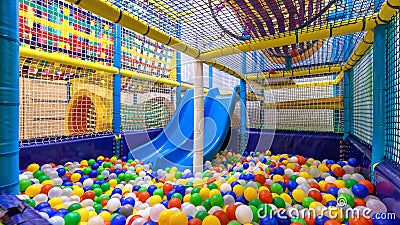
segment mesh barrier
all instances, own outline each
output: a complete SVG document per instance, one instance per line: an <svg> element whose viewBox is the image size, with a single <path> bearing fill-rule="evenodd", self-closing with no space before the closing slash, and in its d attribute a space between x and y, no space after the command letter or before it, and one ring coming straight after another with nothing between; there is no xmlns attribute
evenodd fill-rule
<svg viewBox="0 0 400 225"><path fill-rule="evenodd" d="M386 42L386 78L387 76L386 83L387 88L386 99L386 136L385 144L386 142L385 157L396 165L400 167L400 123L399 119L400 105L400 82L400 70L399 66L400 52L400 23L399 14L397 14L394 20L387 25Z"/></svg>
<svg viewBox="0 0 400 225"><path fill-rule="evenodd" d="M362 58L354 68L354 74L352 83L353 85L353 96L352 94L353 108L352 121L353 123L351 133L368 145L372 145L372 141L373 107L373 54L371 50Z"/></svg>
<svg viewBox="0 0 400 225"><path fill-rule="evenodd" d="M138 80L126 77L123 77L122 81L121 106L121 129L125 131L144 130L158 128L162 128L166 126L170 120L175 110L176 93L174 88L164 86L160 84L156 84L152 82Z"/></svg>
<svg viewBox="0 0 400 225"><path fill-rule="evenodd" d="M316 131L343 132L343 84L342 77L337 77L340 75L328 75L324 74L319 77L296 79L291 79L291 81L275 79L274 82L270 82L269 88L264 91L264 103L262 107L263 113L261 124L265 125L267 129L288 130ZM336 80L337 84L331 85L327 85L328 82L334 83Z"/></svg>
<svg viewBox="0 0 400 225"><path fill-rule="evenodd" d="M113 75L65 65L61 65L42 60L37 60L21 57L20 62L20 134L21 144L35 144L81 137L97 135L106 132L112 132L112 112L113 102L112 97L113 79Z"/></svg>

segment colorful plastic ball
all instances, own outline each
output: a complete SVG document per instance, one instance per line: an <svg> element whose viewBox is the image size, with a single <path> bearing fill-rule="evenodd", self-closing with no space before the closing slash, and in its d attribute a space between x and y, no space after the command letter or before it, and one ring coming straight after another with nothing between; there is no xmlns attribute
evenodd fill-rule
<svg viewBox="0 0 400 225"><path fill-rule="evenodd" d="M49 217L49 222L53 225L65 225L65 221L64 221L63 217L59 216L54 216L50 218Z"/></svg>
<svg viewBox="0 0 400 225"><path fill-rule="evenodd" d="M273 197L271 193L269 191L265 190L261 190L259 193L259 198L263 204L264 203L268 204L272 203L273 199Z"/></svg>
<svg viewBox="0 0 400 225"><path fill-rule="evenodd" d="M352 193L358 197L363 198L367 197L369 192L366 186L365 186L361 184L354 184L351 189Z"/></svg>
<svg viewBox="0 0 400 225"><path fill-rule="evenodd" d="M31 185L31 181L28 179L21 179L19 182L19 189L22 193L23 192Z"/></svg>
<svg viewBox="0 0 400 225"><path fill-rule="evenodd" d="M236 185L233 187L233 191L236 195L237 196L242 196L244 192L244 187L241 185Z"/></svg>
<svg viewBox="0 0 400 225"><path fill-rule="evenodd" d="M338 204L347 204L351 207L354 207L355 201L354 203L354 199L350 194L346 193L342 193L338 195L338 200L337 198Z"/></svg>
<svg viewBox="0 0 400 225"><path fill-rule="evenodd" d="M160 204L158 204L154 205L154 206L150 208L150 219L155 222L158 222L160 213L165 210L166 210L166 207L164 205Z"/></svg>
<svg viewBox="0 0 400 225"><path fill-rule="evenodd" d="M296 190L292 191L292 196L294 200L298 202L302 202L305 197L306 197L306 193L303 190L299 189L294 189Z"/></svg>
<svg viewBox="0 0 400 225"><path fill-rule="evenodd" d="M278 223L277 219L273 217L269 216L264 216L266 217L261 218L259 222L260 225L279 225L283 223Z"/></svg>
<svg viewBox="0 0 400 225"><path fill-rule="evenodd" d="M324 225L326 221L330 220L330 218L326 216L317 216L315 219L315 225Z"/></svg>
<svg viewBox="0 0 400 225"><path fill-rule="evenodd" d="M196 218L191 218L193 219L189 220L188 225L202 225L202 221L200 219Z"/></svg>
<svg viewBox="0 0 400 225"><path fill-rule="evenodd" d="M80 217L79 213L75 212L68 212L70 213L66 214L64 218L65 224L72 225L78 225L81 219L81 215Z"/></svg>
<svg viewBox="0 0 400 225"><path fill-rule="evenodd" d="M350 158L348 161L348 163L350 166L357 167L358 165L358 160L354 158Z"/></svg>
<svg viewBox="0 0 400 225"><path fill-rule="evenodd" d="M302 201L302 206L306 208L309 208L310 204L315 201L312 197L305 197ZM322 196L321 197L322 199Z"/></svg>
<svg viewBox="0 0 400 225"><path fill-rule="evenodd" d="M280 184L276 183L275 183L271 185L270 189L272 193L281 194L283 192L283 188Z"/></svg>
<svg viewBox="0 0 400 225"><path fill-rule="evenodd" d="M353 216L355 217L350 217L349 220L349 224L352 225L371 225L371 224L370 220L369 220L362 216Z"/></svg>
<svg viewBox="0 0 400 225"><path fill-rule="evenodd" d="M213 215L217 217L219 220L221 224L222 225L227 225L229 223L229 219L226 213L222 210L218 210L214 212Z"/></svg>
<svg viewBox="0 0 400 225"><path fill-rule="evenodd" d="M208 217L207 215L204 219L203 218L202 225L221 225L221 224L219 220L216 216L210 215Z"/></svg>
<svg viewBox="0 0 400 225"><path fill-rule="evenodd" d="M237 219L237 221L243 224L250 223L252 222L253 218L253 213L249 206L245 205L239 205L236 210L235 215Z"/></svg>
<svg viewBox="0 0 400 225"><path fill-rule="evenodd" d="M247 187L244 191L244 196L247 201L249 201L253 199L257 198L257 192L254 188L250 187Z"/></svg>
<svg viewBox="0 0 400 225"><path fill-rule="evenodd" d="M32 198L40 193L41 189L41 186L37 184L33 184L33 185L28 186L25 191L25 194Z"/></svg>
<svg viewBox="0 0 400 225"><path fill-rule="evenodd" d="M174 213L175 212L170 209L165 209L167 210L164 210L159 214L158 219L158 224L161 225L169 225L169 220Z"/></svg>
<svg viewBox="0 0 400 225"><path fill-rule="evenodd" d="M292 224L297 223L304 225L307 225L304 219L300 218L292 218L291 222L292 220Z"/></svg>
<svg viewBox="0 0 400 225"><path fill-rule="evenodd" d="M168 203L168 208L176 208L180 209L181 207L181 200L178 198L171 198Z"/></svg>
<svg viewBox="0 0 400 225"><path fill-rule="evenodd" d="M138 197L139 201L142 201L140 202L144 203L146 202L149 197L150 199L150 194L146 191L144 192L139 193L137 197Z"/></svg>
<svg viewBox="0 0 400 225"><path fill-rule="evenodd" d="M213 195L210 199L212 208L213 207L216 206L218 206L222 208L224 205L224 197L223 199L222 195L218 194Z"/></svg>
<svg viewBox="0 0 400 225"><path fill-rule="evenodd" d="M182 212L177 212L173 214L172 214L169 221L169 225L180 224L184 225L188 225L188 219L186 215Z"/></svg>
<svg viewBox="0 0 400 225"><path fill-rule="evenodd" d="M236 220L236 212L238 205L232 205L234 204L230 205L225 209L227 210L225 210L229 220Z"/></svg>
<svg viewBox="0 0 400 225"><path fill-rule="evenodd" d="M192 193L192 194L190 198L190 203L196 206L197 206L201 205L203 201L202 196L198 193Z"/></svg>
<svg viewBox="0 0 400 225"><path fill-rule="evenodd" d="M201 220L201 221L205 220L203 219L209 215L207 211L200 211L196 213L195 218L197 218Z"/></svg>

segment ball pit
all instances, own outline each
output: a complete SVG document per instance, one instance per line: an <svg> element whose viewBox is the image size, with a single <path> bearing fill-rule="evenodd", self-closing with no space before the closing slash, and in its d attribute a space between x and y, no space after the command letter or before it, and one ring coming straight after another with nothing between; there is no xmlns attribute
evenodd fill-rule
<svg viewBox="0 0 400 225"><path fill-rule="evenodd" d="M345 209L371 210L371 218L377 213L387 213L385 205L373 195L374 185L357 172L358 161L354 159L337 162L330 160L321 161L297 155L271 155L270 151L245 154L239 154L226 150L219 153L212 162L206 162L204 172L193 174L190 170L178 171L176 167L153 171L152 165L136 160L119 159L115 157L108 158L100 156L96 159L83 160L79 162L69 162L64 165L47 164L43 165L32 164L20 173L20 193L18 197L34 208L53 225L176 225L246 225L250 224L271 225L291 225L382 224L382 222L363 217L355 219L345 215ZM293 210L313 216L306 217L290 214ZM326 213L326 210L334 211L335 213Z"/></svg>

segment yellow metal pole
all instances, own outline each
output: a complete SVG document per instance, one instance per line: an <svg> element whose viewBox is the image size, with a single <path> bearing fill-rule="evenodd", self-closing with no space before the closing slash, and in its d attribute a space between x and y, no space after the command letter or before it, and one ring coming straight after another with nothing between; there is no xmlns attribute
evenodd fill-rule
<svg viewBox="0 0 400 225"><path fill-rule="evenodd" d="M368 31L365 35L360 43L354 52L345 64L344 63L343 69L345 70L349 70L354 67L357 63L364 55L370 48L373 44L374 40L374 32L372 31Z"/></svg>
<svg viewBox="0 0 400 225"><path fill-rule="evenodd" d="M121 9L116 6L112 3L105 0L65 0L68 2L79 6L112 22L119 24L124 27L131 30L148 37L154 40L171 47L176 50L186 54L194 58L198 58L200 51L184 43L178 39L169 35L155 27L148 24L136 16Z"/></svg>
<svg viewBox="0 0 400 225"><path fill-rule="evenodd" d="M200 58L205 59L210 59L229 55L269 48L279 47L287 45L301 43L306 41L317 40L337 36L369 30L373 30L376 26L376 19L378 15L377 13L365 17L346 20L330 23L324 25L316 26L312 29L308 28L304 28L296 32L292 31L270 35L255 39L214 49L201 53Z"/></svg>

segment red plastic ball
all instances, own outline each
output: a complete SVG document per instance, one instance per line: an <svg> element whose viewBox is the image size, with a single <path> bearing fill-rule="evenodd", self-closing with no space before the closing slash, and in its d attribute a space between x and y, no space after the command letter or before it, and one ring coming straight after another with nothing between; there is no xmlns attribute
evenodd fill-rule
<svg viewBox="0 0 400 225"><path fill-rule="evenodd" d="M273 198L272 194L268 191L266 190L262 190L261 192L260 190L259 197L260 201L263 203L267 204L271 204L273 200Z"/></svg>
<svg viewBox="0 0 400 225"><path fill-rule="evenodd" d="M296 157L298 158L298 164L303 165L307 162L306 158L302 156L297 155Z"/></svg>
<svg viewBox="0 0 400 225"><path fill-rule="evenodd" d="M197 218L195 218L191 219L188 223L188 225L202 225L202 221L201 220Z"/></svg>
<svg viewBox="0 0 400 225"><path fill-rule="evenodd" d="M66 173L65 175L64 173L64 178L65 176L68 180L69 182L72 175L71 173Z"/></svg>
<svg viewBox="0 0 400 225"><path fill-rule="evenodd" d="M321 190L321 189L318 183L314 182L309 183L310 187L313 188L318 189L316 190Z"/></svg>
<svg viewBox="0 0 400 225"><path fill-rule="evenodd" d="M101 201L101 204L103 207L106 206L109 200L108 199L104 199L106 200Z"/></svg>
<svg viewBox="0 0 400 225"><path fill-rule="evenodd" d="M47 185L43 185L41 188L41 192L42 194L46 194L47 195L49 191L49 190L53 188L53 185L49 184L45 184Z"/></svg>
<svg viewBox="0 0 400 225"><path fill-rule="evenodd" d="M367 187L369 193L373 193L375 188L374 186L370 181L366 180L361 180L357 183L364 185L366 187Z"/></svg>
<svg viewBox="0 0 400 225"><path fill-rule="evenodd" d="M235 213L238 206L239 205L229 205L226 210L226 215L227 213L228 218L230 221L235 220L237 219Z"/></svg>
<svg viewBox="0 0 400 225"><path fill-rule="evenodd" d="M254 177L254 181L260 183L262 185L264 185L266 181L266 180L265 176L261 174L258 174Z"/></svg>
<svg viewBox="0 0 400 225"><path fill-rule="evenodd" d="M310 197L314 199L314 200L318 202L322 202L323 198L322 194L319 191L315 190L311 190L310 192L309 190L308 197Z"/></svg>
<svg viewBox="0 0 400 225"><path fill-rule="evenodd" d="M136 215L132 216L129 220L129 222L128 220L126 225L132 225L132 224L137 218L141 218L143 217L139 215Z"/></svg>
<svg viewBox="0 0 400 225"><path fill-rule="evenodd" d="M92 191L88 191L84 193L81 198L82 200L86 199L90 199L94 200L95 196L95 193Z"/></svg>
<svg viewBox="0 0 400 225"><path fill-rule="evenodd" d="M353 206L355 207L360 206L364 206L365 208L366 204L366 203L363 199L359 198L354 198L355 205Z"/></svg>
<svg viewBox="0 0 400 225"><path fill-rule="evenodd" d="M302 223L298 222L294 222L294 223L289 224L291 225L304 225Z"/></svg>
<svg viewBox="0 0 400 225"><path fill-rule="evenodd" d="M180 209L181 207L181 202L179 198L173 198L169 200L168 204L168 208L175 208L173 207Z"/></svg>
<svg viewBox="0 0 400 225"><path fill-rule="evenodd" d="M163 186L163 191L165 195L170 191L173 189L173 185L169 183L165 183Z"/></svg>
<svg viewBox="0 0 400 225"><path fill-rule="evenodd" d="M142 192L141 191L138 195L139 202L140 201L143 203L145 203L148 198L150 198L150 194L146 191Z"/></svg>
<svg viewBox="0 0 400 225"><path fill-rule="evenodd" d="M341 225L341 223L335 220L329 220L325 222L324 225Z"/></svg>
<svg viewBox="0 0 400 225"><path fill-rule="evenodd" d="M343 177L346 173L344 169L340 167L336 167L338 168L335 168L333 172L335 175L335 176L339 177Z"/></svg>
<svg viewBox="0 0 400 225"><path fill-rule="evenodd" d="M311 216L306 216L304 217L304 221L305 221L307 225L314 225L315 223L315 218Z"/></svg>
<svg viewBox="0 0 400 225"><path fill-rule="evenodd" d="M349 224L352 225L372 225L372 220L368 219L364 218L366 217L358 216L353 216L355 217L350 217L349 220Z"/></svg>
<svg viewBox="0 0 400 225"><path fill-rule="evenodd" d="M217 217L219 220L221 224L222 225L227 225L230 221L226 213L222 210L219 210L215 212L214 213L213 215Z"/></svg>

